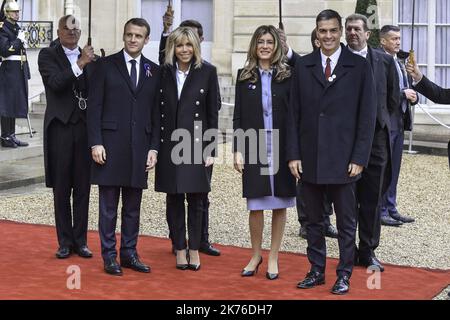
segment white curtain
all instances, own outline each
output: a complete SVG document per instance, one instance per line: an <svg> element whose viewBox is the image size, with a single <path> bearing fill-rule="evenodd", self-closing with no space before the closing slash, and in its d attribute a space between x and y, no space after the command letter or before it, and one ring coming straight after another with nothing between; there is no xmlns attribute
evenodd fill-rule
<svg viewBox="0 0 450 320"><path fill-rule="evenodd" d="M214 27L213 20L213 0L182 0L181 5L181 21L194 19L198 21L202 24L204 33L204 41L213 41L213 36L214 32L213 27Z"/></svg>
<svg viewBox="0 0 450 320"><path fill-rule="evenodd" d="M437 64L450 64L450 51L447 46L450 44L450 26L439 26L439 24L450 24L450 4L448 0L437 0L436 21L436 55L435 59ZM450 87L450 67L444 66L436 66L436 82L444 87Z"/></svg>

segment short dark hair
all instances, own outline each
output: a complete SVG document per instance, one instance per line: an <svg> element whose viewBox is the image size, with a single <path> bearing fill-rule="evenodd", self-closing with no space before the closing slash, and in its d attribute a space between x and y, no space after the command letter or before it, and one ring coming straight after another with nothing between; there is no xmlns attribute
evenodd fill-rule
<svg viewBox="0 0 450 320"><path fill-rule="evenodd" d="M396 32L400 32L401 30L398 26L392 25L385 25L381 28L380 33L380 37L383 38L390 32L392 31Z"/></svg>
<svg viewBox="0 0 450 320"><path fill-rule="evenodd" d="M330 9L326 9L326 10L321 11L316 18L316 27L317 27L319 22L321 21L328 20L337 19L339 24L339 26L342 30L342 18L339 13L335 11Z"/></svg>
<svg viewBox="0 0 450 320"><path fill-rule="evenodd" d="M124 26L124 34L125 34L127 27L127 26L131 24L134 25L141 27L145 27L147 31L146 37L148 37L150 34L150 30L151 32L150 26L146 20L142 18L133 18L129 20L128 20Z"/></svg>
<svg viewBox="0 0 450 320"><path fill-rule="evenodd" d="M203 28L200 22L196 20L184 20L184 21L180 23L180 27L188 27L195 28L197 29L199 38L203 37Z"/></svg>
<svg viewBox="0 0 450 320"><path fill-rule="evenodd" d="M358 21L359 20L363 22L363 25L364 31L369 31L368 24L368 20L366 16L356 13L354 14L352 14L346 18L345 25L346 27L348 22Z"/></svg>

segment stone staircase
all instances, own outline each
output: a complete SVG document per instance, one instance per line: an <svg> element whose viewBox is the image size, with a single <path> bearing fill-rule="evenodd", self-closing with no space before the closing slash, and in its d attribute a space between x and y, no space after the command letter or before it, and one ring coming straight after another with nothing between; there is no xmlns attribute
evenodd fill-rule
<svg viewBox="0 0 450 320"><path fill-rule="evenodd" d="M232 77L227 75L225 76L219 76L219 83L222 101L223 102L222 107L219 113L219 130L226 136L230 136L230 134L227 134L227 130L230 131L233 127L233 122L232 122L234 110L235 92L235 87L232 83Z"/></svg>

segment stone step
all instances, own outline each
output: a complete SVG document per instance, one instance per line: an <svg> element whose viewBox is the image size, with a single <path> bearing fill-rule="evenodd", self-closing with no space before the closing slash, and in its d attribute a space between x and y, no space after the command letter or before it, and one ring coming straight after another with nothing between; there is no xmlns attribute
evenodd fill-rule
<svg viewBox="0 0 450 320"><path fill-rule="evenodd" d="M44 166L43 157L39 156L20 160L21 161L2 161L0 168L0 190L3 190L17 188L44 182L45 181Z"/></svg>
<svg viewBox="0 0 450 320"><path fill-rule="evenodd" d="M219 82L219 86L221 87L226 86L231 86L232 84L232 76L226 75L219 75L218 78Z"/></svg>

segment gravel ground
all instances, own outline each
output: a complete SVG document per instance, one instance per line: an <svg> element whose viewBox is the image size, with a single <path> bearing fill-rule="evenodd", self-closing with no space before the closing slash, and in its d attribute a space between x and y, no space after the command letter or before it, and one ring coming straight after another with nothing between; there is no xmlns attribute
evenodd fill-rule
<svg viewBox="0 0 450 320"><path fill-rule="evenodd" d="M416 218L416 222L397 228L383 226L380 246L377 250L377 257L385 263L450 270L450 174L447 158L425 155L411 155L405 154L404 157L398 190L398 208L400 213ZM250 247L246 202L241 195L242 190L240 175L232 169L230 154L230 147L227 143L220 152L222 164L216 164L214 169L210 211L210 240L220 244ZM54 225L52 192L40 186L1 192L0 219L4 219L29 223ZM166 237L168 233L165 215L165 194L154 193L153 174L149 178L149 190L144 192L141 217L141 234ZM306 253L306 241L298 237L299 226L295 209L289 209L282 250ZM97 230L98 204L98 195L97 188L93 187L92 191L89 229ZM327 239L327 251L329 256L338 258L338 248L336 239ZM266 221L263 247L270 248L270 222ZM447 299L448 287L437 299ZM271 213L266 213L269 220Z"/></svg>

